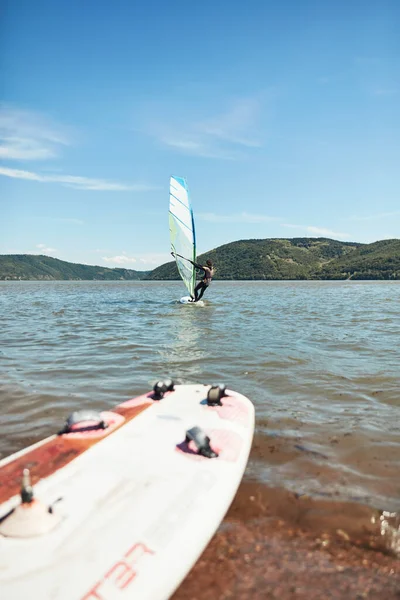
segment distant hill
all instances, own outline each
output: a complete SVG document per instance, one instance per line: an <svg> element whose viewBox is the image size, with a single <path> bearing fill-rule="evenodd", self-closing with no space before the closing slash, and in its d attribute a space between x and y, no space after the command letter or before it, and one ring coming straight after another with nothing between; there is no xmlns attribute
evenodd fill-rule
<svg viewBox="0 0 400 600"><path fill-rule="evenodd" d="M318 271L325 265L343 256L350 255L362 244L341 242L322 238L294 238L292 239L260 239L236 241L219 247L197 258L199 262L209 258L215 263L216 267L215 279L230 280L256 280L309 279L318 278ZM174 260L159 267L150 273L149 278L154 279L176 279L178 275Z"/></svg>
<svg viewBox="0 0 400 600"><path fill-rule="evenodd" d="M281 239L241 240L218 247L198 257L199 263L209 257L215 264L217 269L215 279L228 280L292 280L315 279L400 279L400 240L385 240L371 244L364 244L353 242L342 242L325 238L293 238L291 239ZM153 279L177 279L178 275L175 262L171 261L153 270L147 278Z"/></svg>
<svg viewBox="0 0 400 600"><path fill-rule="evenodd" d="M382 279L400 279L400 239L378 241L371 244L364 244L353 242L342 242L326 238L294 238L280 239L242 240L223 245L198 257L198 262L202 262L209 258L216 264L215 279L226 280L289 280ZM30 255L0 255L0 280L8 279L57 280L172 280L179 279L175 261L168 262L149 272L117 268L110 268L75 264L44 256Z"/></svg>
<svg viewBox="0 0 400 600"><path fill-rule="evenodd" d="M389 240L384 240L369 244L362 245L350 254L343 255L336 260L323 266L317 273L319 278L326 279L348 279L348 278L361 280L400 279L400 239L393 239Z"/></svg>
<svg viewBox="0 0 400 600"><path fill-rule="evenodd" d="M118 268L110 268L71 263L54 258L42 255L20 255L0 255L0 280L109 280L134 280L143 279L148 273L128 269Z"/></svg>

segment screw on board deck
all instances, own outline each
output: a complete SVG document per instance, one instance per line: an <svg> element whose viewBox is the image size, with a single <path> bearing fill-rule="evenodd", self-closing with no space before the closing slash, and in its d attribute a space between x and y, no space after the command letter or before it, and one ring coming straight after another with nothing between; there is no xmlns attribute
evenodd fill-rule
<svg viewBox="0 0 400 600"><path fill-rule="evenodd" d="M34 497L29 468L23 470L22 484L20 493L21 503L6 514L0 521L0 535L5 537L16 538L29 538L43 535L48 533L54 529L60 522L62 518L61 514L58 514L50 507Z"/></svg>
<svg viewBox="0 0 400 600"><path fill-rule="evenodd" d="M21 490L20 494L21 496L21 502L24 504L28 504L32 502L34 497L33 488L31 484L30 471L26 467L23 471Z"/></svg>

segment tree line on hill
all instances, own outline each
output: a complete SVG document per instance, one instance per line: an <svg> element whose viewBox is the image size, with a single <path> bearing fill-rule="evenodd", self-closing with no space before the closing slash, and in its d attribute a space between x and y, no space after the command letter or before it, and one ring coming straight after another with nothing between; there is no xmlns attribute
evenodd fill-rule
<svg viewBox="0 0 400 600"><path fill-rule="evenodd" d="M338 241L326 238L293 238L291 239L255 239L238 241L223 245L197 257L200 263L208 258L212 260L216 267L215 279L228 280L375 280L400 279L400 239L383 240L368 244ZM174 280L180 278L174 261L168 262L151 271L138 271L131 269L84 265L71 263L47 256L37 255L0 255L0 280Z"/></svg>

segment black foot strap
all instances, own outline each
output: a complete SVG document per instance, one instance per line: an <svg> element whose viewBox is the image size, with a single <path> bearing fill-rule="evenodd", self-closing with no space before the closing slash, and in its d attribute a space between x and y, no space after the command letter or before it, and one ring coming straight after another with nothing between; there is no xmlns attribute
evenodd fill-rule
<svg viewBox="0 0 400 600"><path fill-rule="evenodd" d="M188 443L193 440L198 450L198 453L203 456L209 458L214 458L219 457L217 453L213 451L210 445L210 439L200 427L196 426L186 432L186 437L185 442Z"/></svg>
<svg viewBox="0 0 400 600"><path fill-rule="evenodd" d="M173 391L174 389L174 382L170 379L168 379L164 381L159 381L154 384L153 389L152 399L157 400L161 400L164 396L167 391Z"/></svg>
<svg viewBox="0 0 400 600"><path fill-rule="evenodd" d="M91 410L82 410L80 411L74 411L68 418L64 426L58 434L60 435L72 432L78 432L102 429L106 429L108 427L108 423L104 420L98 412Z"/></svg>
<svg viewBox="0 0 400 600"><path fill-rule="evenodd" d="M207 397L207 402L208 406L218 406L216 405L222 406L221 398L227 395L226 392L226 386L222 384L218 385L212 385L208 392Z"/></svg>

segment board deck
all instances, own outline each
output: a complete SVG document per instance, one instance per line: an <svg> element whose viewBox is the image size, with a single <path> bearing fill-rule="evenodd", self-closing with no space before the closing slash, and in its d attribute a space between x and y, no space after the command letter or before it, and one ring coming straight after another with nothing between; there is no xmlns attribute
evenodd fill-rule
<svg viewBox="0 0 400 600"><path fill-rule="evenodd" d="M199 306L204 306L204 301L202 300L200 300L196 302L192 302L190 296L185 296L181 298L179 302L182 304L194 305Z"/></svg>
<svg viewBox="0 0 400 600"><path fill-rule="evenodd" d="M77 431L52 436L0 462L0 589L7 600L24 600L28 597L57 600L110 600L121 598L147 600L164 600L169 598L193 565L214 533L233 499L247 463L254 430L254 406L241 394L228 390L220 406L208 406L207 395L210 385L181 385L166 393L161 400L155 400L151 391L101 414L108 427L101 430ZM199 426L210 439L210 446L218 456L214 458L203 457L186 433ZM19 493L22 471L29 468L35 496L31 503L21 504ZM10 535L8 525L22 517L22 534ZM36 520L41 520L41 511L46 513L46 533L35 533Z"/></svg>

